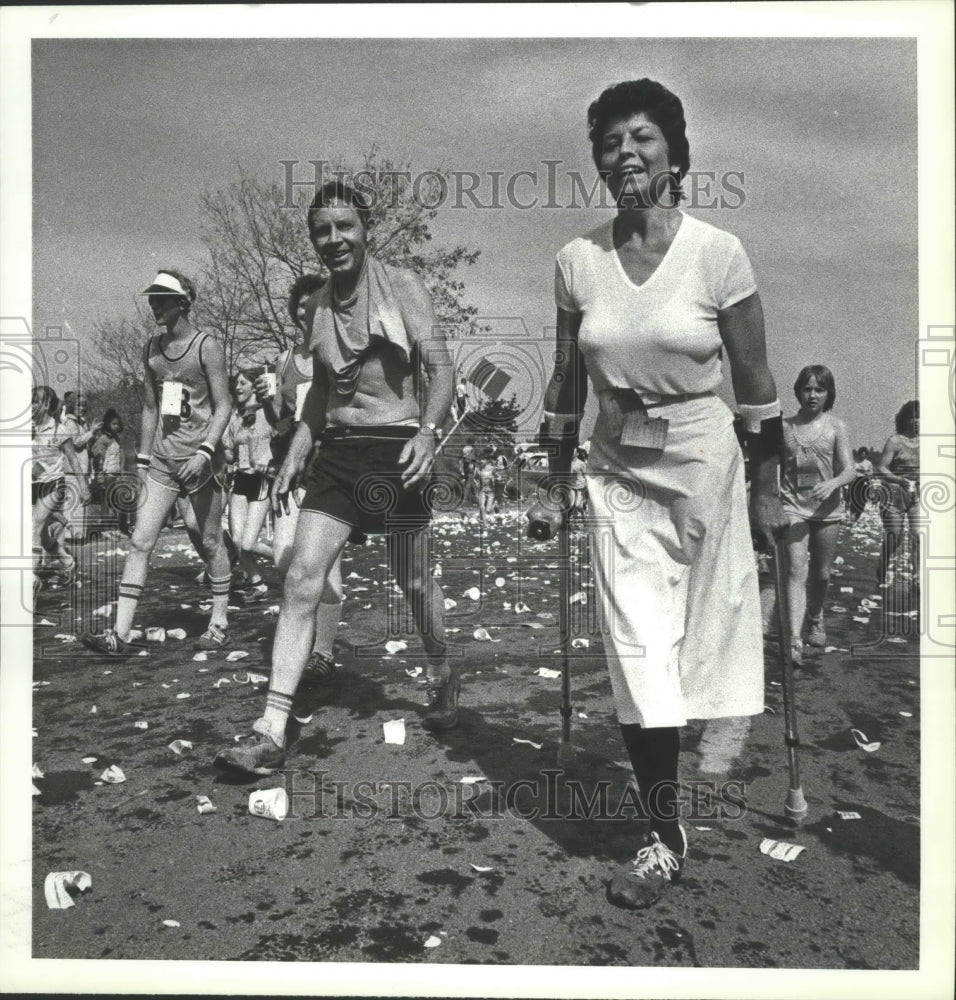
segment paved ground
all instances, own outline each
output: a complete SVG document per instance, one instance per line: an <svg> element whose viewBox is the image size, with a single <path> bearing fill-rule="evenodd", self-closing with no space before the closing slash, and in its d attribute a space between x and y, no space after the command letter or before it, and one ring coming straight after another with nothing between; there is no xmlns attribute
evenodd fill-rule
<svg viewBox="0 0 956 1000"><path fill-rule="evenodd" d="M560 681L535 674L540 666L556 667L556 548L524 542L517 513L479 539L476 526L447 520L435 528L446 597L458 602L448 617L466 675L460 726L439 739L422 731L417 639L396 655L385 654L386 569L380 541L346 552L350 589L336 678L322 695L283 776L244 785L226 780L211 766L213 755L260 714L276 593L233 612L232 650L250 654L236 663L219 654L194 662L191 642L204 624L196 560L179 532L163 536L137 620L140 627L184 628L189 638L149 644L146 656L111 662L87 653L69 638L105 599L108 567L121 568L121 544L107 540L85 550L98 575L68 601L62 591L44 591L37 613L33 759L44 775L34 779L33 950L36 957L875 969L913 969L919 961L919 697L916 622L910 615L882 615L884 603L906 612L899 588L879 592L873 581L879 525L872 517L843 535L828 615L831 649L809 659L797 682L808 821L795 831L781 819L787 787L781 695L769 646L765 713L758 718L689 725L681 758L690 847L684 882L653 910L638 915L614 908L605 898L606 882L641 842L597 637L574 664L574 762L558 769ZM43 899L47 872L88 871L93 883L70 910L49 910ZM250 789L281 785L292 794L292 813L280 824L248 812ZM806 848L793 863L761 854L763 838L784 839ZM405 746L384 744L382 723L402 717L407 725ZM575 605L580 634L588 638L590 600ZM104 783L99 777L112 764L124 771L125 783ZM852 728L881 745L872 753L857 748ZM600 815L584 818L581 796L594 797ZM575 588L592 595L588 573L576 571ZM197 795L208 795L218 811L199 814ZM167 747L177 738L194 744L179 757ZM878 643L883 621L895 632ZM482 626L492 641L474 638Z"/></svg>

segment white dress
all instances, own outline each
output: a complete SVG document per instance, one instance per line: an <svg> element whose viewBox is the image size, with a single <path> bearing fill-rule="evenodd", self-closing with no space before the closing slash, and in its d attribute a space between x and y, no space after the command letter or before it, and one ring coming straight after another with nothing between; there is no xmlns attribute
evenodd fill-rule
<svg viewBox="0 0 956 1000"><path fill-rule="evenodd" d="M630 387L649 403L662 396L710 393L720 384L722 343L717 326L717 313L756 292L752 269L738 238L683 213L681 226L654 274L639 287L628 278L613 246L611 222L569 243L558 253L555 285L558 308L582 316L578 343L602 407L592 437L587 480L594 536L594 560L607 659L619 722L649 727L682 726L689 719L760 714L763 710L763 650L756 565L752 549L742 458L728 407L713 394L652 408L649 416L667 418L669 426L663 452L627 447L610 437L602 391Z"/></svg>

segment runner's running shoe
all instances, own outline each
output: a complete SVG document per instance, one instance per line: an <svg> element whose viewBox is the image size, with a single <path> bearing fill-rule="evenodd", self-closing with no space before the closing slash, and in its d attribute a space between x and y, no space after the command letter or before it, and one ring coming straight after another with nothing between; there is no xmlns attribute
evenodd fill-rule
<svg viewBox="0 0 956 1000"><path fill-rule="evenodd" d="M827 638L822 614L816 617L808 617L807 641L808 645L821 648L826 646Z"/></svg>
<svg viewBox="0 0 956 1000"><path fill-rule="evenodd" d="M229 638L227 628L217 625L211 623L206 630L199 638L193 647L197 650L210 651L220 649L227 643Z"/></svg>
<svg viewBox="0 0 956 1000"><path fill-rule="evenodd" d="M261 581L257 584L251 585L241 592L241 599L244 604L249 604L262 599L268 595L269 591L268 585Z"/></svg>
<svg viewBox="0 0 956 1000"><path fill-rule="evenodd" d="M611 881L608 892L609 902L627 909L643 909L657 902L668 886L678 883L681 876L687 849L686 837L683 827L679 827L684 848L679 855L663 843L656 831L651 832L649 843L638 852L634 860L619 871Z"/></svg>
<svg viewBox="0 0 956 1000"><path fill-rule="evenodd" d="M337 668L333 658L317 651L313 651L304 669L301 679L301 683L308 684L321 684L328 680L336 673Z"/></svg>
<svg viewBox="0 0 956 1000"><path fill-rule="evenodd" d="M214 759L214 765L223 770L237 771L254 776L272 776L284 766L287 751L277 743L270 734L270 728L264 719L259 719L253 725L253 734L242 738L239 742L220 751Z"/></svg>
<svg viewBox="0 0 956 1000"><path fill-rule="evenodd" d="M109 629L99 634L86 633L79 637L81 644L97 653L114 656L122 656L138 654L144 647L121 639L114 629Z"/></svg>

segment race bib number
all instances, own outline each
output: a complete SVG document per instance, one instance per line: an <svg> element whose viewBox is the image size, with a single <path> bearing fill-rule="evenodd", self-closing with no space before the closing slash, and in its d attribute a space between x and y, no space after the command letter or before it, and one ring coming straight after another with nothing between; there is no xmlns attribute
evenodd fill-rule
<svg viewBox="0 0 956 1000"><path fill-rule="evenodd" d="M185 388L181 382L169 380L163 380L161 388L160 411L162 416L172 416L179 417L183 416L182 411L185 399Z"/></svg>
<svg viewBox="0 0 956 1000"><path fill-rule="evenodd" d="M649 417L646 412L637 411L624 414L620 440L621 445L659 451L663 450L666 441L669 423L666 419Z"/></svg>
<svg viewBox="0 0 956 1000"><path fill-rule="evenodd" d="M301 382L296 387L295 421L301 420L305 400L311 385L311 382Z"/></svg>
<svg viewBox="0 0 956 1000"><path fill-rule="evenodd" d="M240 442L238 445L238 467L241 469L247 469L251 468L250 453L249 445L245 442Z"/></svg>
<svg viewBox="0 0 956 1000"><path fill-rule="evenodd" d="M822 481L822 477L815 461L812 457L802 459L798 459L796 469L797 489L811 489Z"/></svg>

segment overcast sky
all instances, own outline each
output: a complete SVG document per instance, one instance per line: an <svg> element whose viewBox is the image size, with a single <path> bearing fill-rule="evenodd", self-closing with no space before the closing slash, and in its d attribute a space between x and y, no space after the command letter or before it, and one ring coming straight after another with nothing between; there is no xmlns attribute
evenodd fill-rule
<svg viewBox="0 0 956 1000"><path fill-rule="evenodd" d="M702 207L692 213L739 235L751 257L765 309L771 362L786 412L795 406L790 386L803 364L826 363L837 377L837 412L849 423L852 443L883 444L897 407L915 394L914 343L917 335L916 46L913 40L752 39L364 40L42 40L33 48L34 258L34 327L67 326L83 341L96 317L126 315L158 264L174 262L196 272L203 258L196 215L199 192L227 185L243 169L270 181L284 176L279 160L301 160L303 177L309 177L308 159L343 157L358 164L372 144L418 171L437 166L479 174L481 202L490 200L491 172L537 171L539 181L522 180L518 197L540 196L536 209L456 207L450 196L434 227L436 239L481 250L480 262L465 271L466 297L486 317L512 317L496 327L508 336L525 325L534 337L554 323L553 259L561 245L607 218L608 209L546 208L546 160L556 160L557 200L567 205L573 170L591 184L595 178L585 131L586 106L610 83L643 75L658 79L683 99L694 171L741 172L744 201L736 210Z"/></svg>

